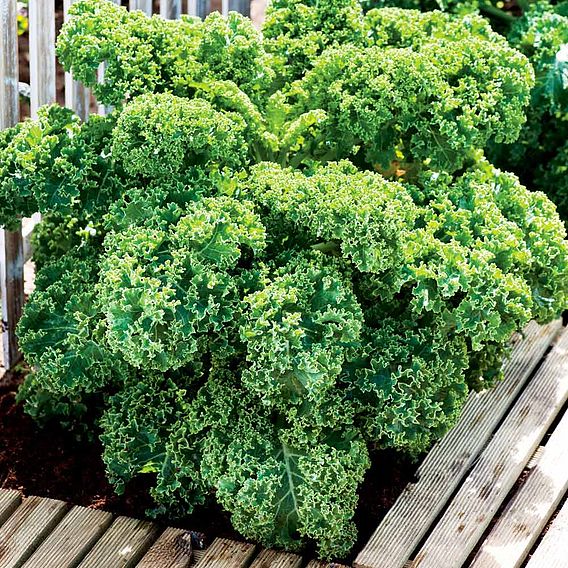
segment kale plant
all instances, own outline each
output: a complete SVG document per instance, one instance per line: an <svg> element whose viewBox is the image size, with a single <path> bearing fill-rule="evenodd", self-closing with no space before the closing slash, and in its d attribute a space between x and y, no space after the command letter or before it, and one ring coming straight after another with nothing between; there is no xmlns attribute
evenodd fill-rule
<svg viewBox="0 0 568 568"><path fill-rule="evenodd" d="M297 550L312 541L323 558L343 557L357 539L353 516L372 450L392 447L417 457L455 423L470 392L491 387L499 378L511 335L532 319L547 323L566 307L568 296L568 241L554 205L543 193L527 190L514 175L497 169L483 155L489 145L514 144L522 129L535 78L529 61L481 18L383 8L364 15L357 1L274 0L262 34L239 14L167 21L129 12L103 0L81 0L73 5L57 46L63 66L88 85L114 112L83 123L70 111L54 106L0 135L0 224L14 228L22 217L39 209L45 218L36 235L37 285L18 328L21 346L33 370L18 395L32 416L84 427L95 416L108 475L119 492L136 476L150 476L156 514L185 515L212 497L228 511L238 532L265 545ZM97 69L106 61L104 82L97 82Z"/></svg>
<svg viewBox="0 0 568 568"><path fill-rule="evenodd" d="M520 0L505 4L491 0L361 0L362 7L370 12L368 18L384 20L384 11L373 8L412 8L427 12L435 19L441 17L434 9L466 15L478 12L488 20L493 28L507 38L511 46L520 51L529 58L535 73L535 83L532 89L530 106L527 110L527 121L523 127L520 135L515 141L497 140L489 144L488 155L495 164L518 174L522 182L531 188L545 191L557 205L562 219L566 222L568 218L568 188L567 184L568 160L568 4L565 0Z"/></svg>

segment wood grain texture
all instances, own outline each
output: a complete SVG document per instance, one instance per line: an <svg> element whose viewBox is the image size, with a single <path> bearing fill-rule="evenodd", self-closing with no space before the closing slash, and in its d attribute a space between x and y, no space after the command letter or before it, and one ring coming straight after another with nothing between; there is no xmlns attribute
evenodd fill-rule
<svg viewBox="0 0 568 568"><path fill-rule="evenodd" d="M2 364L5 369L11 369L21 357L15 333L15 327L20 316L24 297L23 278L23 245L20 231L8 232L0 228L0 286L1 308L0 335L2 343ZM0 0L0 129L6 129L17 123L19 119L18 61L17 32L17 0Z"/></svg>
<svg viewBox="0 0 568 568"><path fill-rule="evenodd" d="M7 520L21 503L21 495L19 491L13 490L6 490L2 489L0 492L0 527Z"/></svg>
<svg viewBox="0 0 568 568"><path fill-rule="evenodd" d="M70 511L24 565L24 568L76 568L109 526L112 520L112 514L76 506Z"/></svg>
<svg viewBox="0 0 568 568"><path fill-rule="evenodd" d="M160 0L160 14L163 18L172 20L179 19L181 15L182 11L182 0Z"/></svg>
<svg viewBox="0 0 568 568"><path fill-rule="evenodd" d="M155 540L159 533L158 526L150 522L124 517L118 517L111 525L82 562L80 563L79 568L99 568L106 566L117 568L133 568Z"/></svg>
<svg viewBox="0 0 568 568"><path fill-rule="evenodd" d="M302 564L302 557L292 553L268 549L264 549L260 553L254 560L250 567L251 568L300 568Z"/></svg>
<svg viewBox="0 0 568 568"><path fill-rule="evenodd" d="M0 567L5 568L20 568L33 553L39 545L60 521L68 509L67 504L61 501L31 496L23 500L21 506L17 508L13 514L0 528Z"/></svg>
<svg viewBox="0 0 568 568"><path fill-rule="evenodd" d="M510 501L491 531L485 539L470 568L516 568L520 567L568 489L568 414L565 414L544 447L537 463L524 483Z"/></svg>
<svg viewBox="0 0 568 568"><path fill-rule="evenodd" d="M140 10L149 16L152 15L152 0L129 0L129 8L132 12L132 10Z"/></svg>
<svg viewBox="0 0 568 568"><path fill-rule="evenodd" d="M90 90L81 83L73 79L72 73L65 72L65 106L74 110L77 115L84 121L87 120L89 114L90 100ZM67 21L68 17L68 11L70 7L76 0L64 0L64 20Z"/></svg>
<svg viewBox="0 0 568 568"><path fill-rule="evenodd" d="M21 357L16 334L16 326L21 316L24 299L24 266L23 239L21 229L14 231L7 231L0 228L0 285L1 315L0 328L2 339L3 354L2 358L4 367L9 370L14 367Z"/></svg>
<svg viewBox="0 0 568 568"><path fill-rule="evenodd" d="M0 0L0 84L3 88L0 88L0 130L13 126L19 119L18 62L17 29L17 0Z"/></svg>
<svg viewBox="0 0 568 568"><path fill-rule="evenodd" d="M188 0L187 5L187 13L190 15L197 16L201 18L205 18L209 14L211 10L211 0Z"/></svg>
<svg viewBox="0 0 568 568"><path fill-rule="evenodd" d="M176 544L176 539L187 531L170 527L165 530L136 566L136 568L189 568L192 559L180 548Z"/></svg>
<svg viewBox="0 0 568 568"><path fill-rule="evenodd" d="M545 534L542 540L532 555L525 568L566 568L568 556L568 501L566 501L558 514Z"/></svg>
<svg viewBox="0 0 568 568"><path fill-rule="evenodd" d="M504 365L505 378L495 389L471 395L457 425L430 451L417 472L418 482L407 487L389 511L355 561L354 566L373 568L402 568L438 516L489 439L520 390L560 329L562 322L556 321L546 326L539 326L532 321L525 330L524 338L515 344L511 357Z"/></svg>
<svg viewBox="0 0 568 568"><path fill-rule="evenodd" d="M196 568L245 568L249 563L255 552L255 546L251 544L224 539L217 538L205 552L202 558L195 564Z"/></svg>
<svg viewBox="0 0 568 568"><path fill-rule="evenodd" d="M561 333L558 342L523 391L461 486L440 520L430 533L426 541L414 559L413 568L446 568L461 567L477 543L561 408L568 398L568 328Z"/></svg>
<svg viewBox="0 0 568 568"><path fill-rule="evenodd" d="M37 117L37 110L43 105L50 104L56 101L56 76L55 53L55 0L29 0L29 41L30 81L31 92L30 105L32 119Z"/></svg>

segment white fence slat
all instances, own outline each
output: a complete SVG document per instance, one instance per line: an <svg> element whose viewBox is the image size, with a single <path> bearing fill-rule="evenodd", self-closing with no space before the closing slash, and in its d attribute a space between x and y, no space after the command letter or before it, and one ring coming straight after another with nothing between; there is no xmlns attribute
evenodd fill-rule
<svg viewBox="0 0 568 568"><path fill-rule="evenodd" d="M182 0L161 0L160 5L160 14L163 18L172 20L179 19L181 15L182 9Z"/></svg>
<svg viewBox="0 0 568 568"><path fill-rule="evenodd" d="M74 80L72 74L65 72L65 106L74 110L77 115L84 121L86 121L89 114L90 98L90 91L78 81ZM64 0L64 17L66 21L68 18L68 11L70 7L76 0Z"/></svg>
<svg viewBox="0 0 568 568"><path fill-rule="evenodd" d="M221 11L222 15L226 17L228 15L229 9L229 0L222 0L221 7Z"/></svg>
<svg viewBox="0 0 568 568"><path fill-rule="evenodd" d="M210 0L188 0L187 11L188 15L197 16L201 18L205 18L211 11Z"/></svg>
<svg viewBox="0 0 568 568"><path fill-rule="evenodd" d="M129 0L129 8L132 12L132 10L140 10L144 12L148 16L152 15L152 0Z"/></svg>
<svg viewBox="0 0 568 568"><path fill-rule="evenodd" d="M1 309L0 336L2 340L3 365L7 369L11 369L20 357L19 351L15 334L15 327L20 315L24 297L23 276L23 248L21 231L11 232L0 230L0 283ZM19 119L18 66L17 29L17 0L0 0L0 129L5 129L17 123Z"/></svg>
<svg viewBox="0 0 568 568"><path fill-rule="evenodd" d="M55 0L30 0L29 5L29 55L30 59L31 113L32 117L36 117L38 108L43 105L55 102L56 98L55 36Z"/></svg>

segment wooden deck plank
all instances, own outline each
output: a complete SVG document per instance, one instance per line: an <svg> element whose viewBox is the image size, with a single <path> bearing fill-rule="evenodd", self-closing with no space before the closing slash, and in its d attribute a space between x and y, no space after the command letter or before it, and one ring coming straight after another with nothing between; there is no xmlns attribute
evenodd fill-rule
<svg viewBox="0 0 568 568"><path fill-rule="evenodd" d="M75 568L92 548L110 524L112 520L112 515L106 512L75 506L71 510L23 566L25 568Z"/></svg>
<svg viewBox="0 0 568 568"><path fill-rule="evenodd" d="M568 501L566 501L544 536L541 542L534 552L525 568L566 568L566 560L568 557Z"/></svg>
<svg viewBox="0 0 568 568"><path fill-rule="evenodd" d="M250 568L300 568L302 564L302 557L298 555L291 553L269 549L263 549L260 553L254 560Z"/></svg>
<svg viewBox="0 0 568 568"><path fill-rule="evenodd" d="M568 488L568 413L566 413L543 449L540 459L522 486L513 497L485 540L469 568L517 568L522 565L527 555L556 509Z"/></svg>
<svg viewBox="0 0 568 568"><path fill-rule="evenodd" d="M255 546L251 544L224 539L217 538L205 552L202 558L195 564L196 568L245 568L249 563L255 551Z"/></svg>
<svg viewBox="0 0 568 568"><path fill-rule="evenodd" d="M0 490L0 526L11 516L14 511L19 505L21 501L21 495L18 491L14 490Z"/></svg>
<svg viewBox="0 0 568 568"><path fill-rule="evenodd" d="M82 562L79 564L79 568L98 568L105 566L116 568L133 568L158 536L160 530L158 526L149 522L126 517L118 517L111 525Z"/></svg>
<svg viewBox="0 0 568 568"><path fill-rule="evenodd" d="M417 473L418 482L408 486L389 511L355 561L354 566L361 568L401 568L410 557L452 495L496 428L515 397L525 384L531 373L561 329L561 320L543 326L531 322L525 330L523 339L515 344L511 357L504 365L505 378L495 389L472 394L457 425L429 452Z"/></svg>
<svg viewBox="0 0 568 568"><path fill-rule="evenodd" d="M525 388L460 488L440 520L430 533L426 541L414 560L413 568L446 568L461 567L477 543L561 408L568 398L568 328L562 332L559 340L538 371Z"/></svg>
<svg viewBox="0 0 568 568"><path fill-rule="evenodd" d="M13 514L0 528L0 567L5 568L20 568L63 517L68 509L68 505L61 501L32 496L25 499L21 506L17 508Z"/></svg>
<svg viewBox="0 0 568 568"><path fill-rule="evenodd" d="M191 564L191 558L180 548L176 544L176 539L181 535L187 531L170 527L165 530L144 556L136 568L188 568Z"/></svg>

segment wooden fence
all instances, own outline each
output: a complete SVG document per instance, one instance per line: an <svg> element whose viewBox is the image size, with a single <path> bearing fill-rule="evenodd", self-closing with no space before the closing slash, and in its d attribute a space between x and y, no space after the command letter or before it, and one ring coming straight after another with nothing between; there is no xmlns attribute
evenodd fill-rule
<svg viewBox="0 0 568 568"><path fill-rule="evenodd" d="M0 279L1 317L0 327L2 348L1 364L7 369L13 368L20 358L15 329L20 316L24 299L24 285L23 268L30 249L26 241L29 231L30 223L22 235L22 229L11 232L0 229ZM55 24L55 0L29 0L30 113L34 118L39 107L56 101ZM0 130L16 124L19 119L19 62L17 28L17 0L0 0ZM165 18L174 19L185 13L204 17L216 6L225 15L231 10L250 15L250 0L223 0L215 2L208 0L128 0L129 10L139 9L151 16L155 7L159 4L159 14ZM70 75L65 76L65 105L74 109L81 118L85 119L89 113L90 93ZM64 0L64 13L66 19L68 9L74 0ZM99 113L104 113L104 107L99 107ZM120 5L120 0L109 0Z"/></svg>

